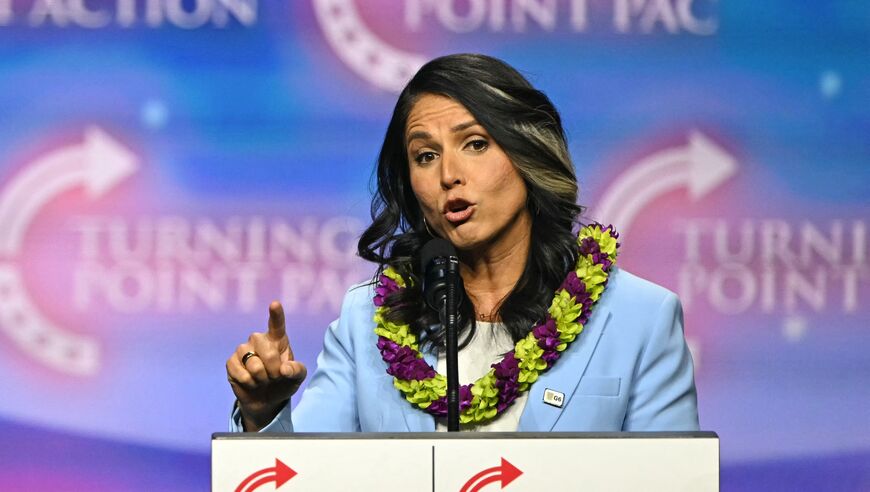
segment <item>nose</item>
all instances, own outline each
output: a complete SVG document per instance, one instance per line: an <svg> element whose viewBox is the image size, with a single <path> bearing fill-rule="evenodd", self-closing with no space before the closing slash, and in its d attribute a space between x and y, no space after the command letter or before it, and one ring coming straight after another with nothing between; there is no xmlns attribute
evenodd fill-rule
<svg viewBox="0 0 870 492"><path fill-rule="evenodd" d="M465 180L463 170L463 165L461 157L452 152L444 152L441 161L441 173L440 178L442 188L446 190L450 189L458 185L464 184Z"/></svg>

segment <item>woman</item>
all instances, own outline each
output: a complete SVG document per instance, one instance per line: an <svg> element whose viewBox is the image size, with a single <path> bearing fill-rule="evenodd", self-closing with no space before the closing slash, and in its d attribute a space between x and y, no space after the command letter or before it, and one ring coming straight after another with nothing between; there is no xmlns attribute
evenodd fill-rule
<svg viewBox="0 0 870 492"><path fill-rule="evenodd" d="M399 96L378 160L378 188L372 207L373 222L359 239L359 256L381 265L378 281L349 289L338 320L329 326L313 377L292 416L289 401L307 374L303 365L293 360L279 303L271 304L268 332L253 334L227 361L228 378L238 400L231 425L234 430L303 431L428 431L445 429L444 336L434 313L422 302L419 257L421 246L435 236L449 240L457 249L465 292L459 326L465 326L459 356L463 431L654 431L699 429L691 359L683 337L681 308L675 294L616 268L617 233L596 224L578 229L577 183L559 116L549 99L504 62L482 55L453 55L436 59L423 66Z"/></svg>

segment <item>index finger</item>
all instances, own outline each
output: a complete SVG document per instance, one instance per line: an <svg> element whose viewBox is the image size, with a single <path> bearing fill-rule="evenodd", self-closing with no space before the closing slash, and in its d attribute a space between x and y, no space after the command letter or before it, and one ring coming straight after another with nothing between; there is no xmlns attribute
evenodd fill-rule
<svg viewBox="0 0 870 492"><path fill-rule="evenodd" d="M285 320L283 308L279 301L272 301L269 307L269 318L267 336L273 340L278 341L286 338Z"/></svg>

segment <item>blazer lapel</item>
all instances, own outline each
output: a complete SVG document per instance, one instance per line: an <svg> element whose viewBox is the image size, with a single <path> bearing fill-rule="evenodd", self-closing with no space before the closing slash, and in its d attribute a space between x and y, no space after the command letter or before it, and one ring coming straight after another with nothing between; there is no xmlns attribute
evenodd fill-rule
<svg viewBox="0 0 870 492"><path fill-rule="evenodd" d="M403 398L403 415L408 432L433 432L435 429L435 422L434 417L422 410L412 405ZM433 367L437 367L437 355L429 351L423 352L424 360Z"/></svg>
<svg viewBox="0 0 870 492"><path fill-rule="evenodd" d="M567 407L589 363L608 322L611 315L610 311L599 304L584 329L556 363L533 384L529 391L529 396L519 422L517 430L522 432L535 431L552 431L563 409ZM543 402L544 389L550 389L564 394L564 402L560 408Z"/></svg>

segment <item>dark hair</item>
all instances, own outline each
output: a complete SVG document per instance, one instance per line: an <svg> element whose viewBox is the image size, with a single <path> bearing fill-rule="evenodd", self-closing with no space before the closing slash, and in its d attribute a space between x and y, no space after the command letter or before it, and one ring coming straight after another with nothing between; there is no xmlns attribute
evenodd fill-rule
<svg viewBox="0 0 870 492"><path fill-rule="evenodd" d="M577 203L578 187L559 114L547 96L533 87L520 73L502 61L488 56L472 54L458 54L433 59L420 69L400 94L387 129L378 160L377 185L371 206L372 224L361 234L357 252L362 258L379 264L392 266L406 281L408 288L385 299L391 321L407 323L424 346L441 345L444 338L443 330L429 331L438 322L436 313L426 307L422 297L418 255L423 244L431 238L423 221L423 215L411 187L405 137L407 119L413 106L422 95L431 94L448 97L463 105L506 153L524 181L527 189L527 202L532 218L532 233L528 259L518 282L498 308L501 319L515 341L525 336L535 324L546 316L553 294L576 261L577 250L574 226L582 209ZM465 341L469 340L475 328L473 304L467 296L462 301L459 327L471 322Z"/></svg>

